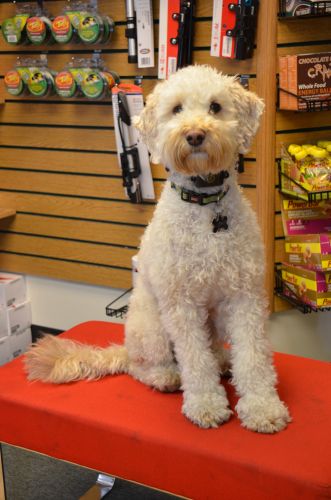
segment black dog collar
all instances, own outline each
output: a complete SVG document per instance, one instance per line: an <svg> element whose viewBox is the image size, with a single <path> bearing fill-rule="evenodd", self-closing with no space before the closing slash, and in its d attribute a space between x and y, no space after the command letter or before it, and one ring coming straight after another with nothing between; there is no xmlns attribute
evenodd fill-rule
<svg viewBox="0 0 331 500"><path fill-rule="evenodd" d="M186 202L198 204L202 206L212 203L216 203L221 201L227 193L229 189L229 185L225 190L222 190L216 193L211 194L205 193L199 193L187 189L177 185L173 182L171 182L171 188L175 189L180 195L182 200Z"/></svg>
<svg viewBox="0 0 331 500"><path fill-rule="evenodd" d="M205 177L198 176L194 177L191 177L191 180L197 188L210 187L220 186L223 185L225 178L226 180L229 176L229 172L225 170L223 170L216 174L209 174Z"/></svg>

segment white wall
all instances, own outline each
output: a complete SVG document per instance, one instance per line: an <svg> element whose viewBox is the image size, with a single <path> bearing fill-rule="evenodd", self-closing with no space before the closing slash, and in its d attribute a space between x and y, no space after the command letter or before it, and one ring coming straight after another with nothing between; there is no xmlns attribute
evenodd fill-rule
<svg viewBox="0 0 331 500"><path fill-rule="evenodd" d="M268 331L274 350L278 351L326 361L331 361L331 312L323 312L304 314L296 310L292 310L280 313L274 313L269 320Z"/></svg>
<svg viewBox="0 0 331 500"><path fill-rule="evenodd" d="M106 315L105 309L108 304L122 294L124 290L119 290L111 288L101 287L36 277L26 276L27 281L28 295L31 301L32 309L32 318L33 324L62 330L66 330L78 324L86 321L95 320L106 321L110 320ZM127 302L125 299L118 305L122 305ZM114 319L110 321L120 321Z"/></svg>
<svg viewBox="0 0 331 500"><path fill-rule="evenodd" d="M32 303L32 316L34 324L62 330L68 329L82 322L92 320L123 322L106 316L105 309L110 302L120 295L124 291L110 288L94 286L27 276L28 293ZM323 360L331 361L331 312L325 313L314 313L305 315L298 311L292 310L286 312L273 314L268 324L268 331L273 347L277 351ZM119 302L120 306L126 303L127 296Z"/></svg>

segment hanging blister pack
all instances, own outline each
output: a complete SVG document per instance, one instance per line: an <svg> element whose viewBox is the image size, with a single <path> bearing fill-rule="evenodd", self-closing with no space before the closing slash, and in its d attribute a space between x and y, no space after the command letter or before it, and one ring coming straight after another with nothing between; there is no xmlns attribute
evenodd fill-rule
<svg viewBox="0 0 331 500"><path fill-rule="evenodd" d="M222 57L240 60L251 58L253 54L254 43L257 20L258 6L259 0L214 0L213 9L212 34L211 41L211 55L217 57Z"/></svg>
<svg viewBox="0 0 331 500"><path fill-rule="evenodd" d="M147 146L142 142L139 139L137 130L133 127L131 118L136 115L139 115L144 107L142 89L138 86L131 84L121 84L112 88L112 100L114 119L115 134L119 164L121 169L123 181L123 185L129 198L132 203L140 203L144 200L154 200L155 196Z"/></svg>
<svg viewBox="0 0 331 500"><path fill-rule="evenodd" d="M151 0L135 0L136 20L137 42L138 68L154 67L154 40L153 17L152 5Z"/></svg>
<svg viewBox="0 0 331 500"><path fill-rule="evenodd" d="M18 57L14 68L7 72L4 79L5 87L8 93L15 96L29 95L30 96L42 98L46 97L54 93L54 80L56 73L48 68L47 57L44 53L38 56L40 57Z"/></svg>
<svg viewBox="0 0 331 500"><path fill-rule="evenodd" d="M194 0L160 0L159 48L158 73L158 79L166 79L180 68L188 65L192 63L193 20L194 10L195 5Z"/></svg>
<svg viewBox="0 0 331 500"><path fill-rule="evenodd" d="M138 68L154 67L154 30L152 4L151 0L125 0L126 12L126 26L125 35L128 40L128 63L138 63Z"/></svg>

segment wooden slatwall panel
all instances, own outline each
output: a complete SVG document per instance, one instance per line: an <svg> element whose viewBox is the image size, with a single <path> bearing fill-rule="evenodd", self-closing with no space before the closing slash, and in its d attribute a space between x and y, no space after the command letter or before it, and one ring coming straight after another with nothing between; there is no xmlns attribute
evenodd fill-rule
<svg viewBox="0 0 331 500"><path fill-rule="evenodd" d="M0 99L5 101L0 110L0 207L16 208L17 216L0 222L0 269L125 289L131 286L131 257L136 253L141 235L153 212L155 203L132 205L125 197L117 162L111 99L98 102L88 102L82 99L66 100L53 96L43 99L28 97L13 97L6 94L3 83L4 73L13 67L16 57L28 52L34 54L47 50L49 67L60 71L73 55L89 56L92 50L83 45L65 45L12 47L0 39ZM124 36L125 24L125 2L118 0L111 2L99 0L100 11L111 16L117 24L110 45L93 47L100 49L109 69L117 71L123 81L132 81L135 75L144 75L143 85L144 95L148 94L157 82L157 67L143 70L127 63L127 41ZM210 44L212 0L199 0L196 12L194 62L210 64L230 74L243 73L252 75L251 88L255 90L256 58L241 62L216 59L209 56ZM240 177L240 181L252 205L256 206L256 146L245 159L245 171ZM165 177L164 168L160 165L152 165L156 197L160 196ZM0 5L0 21L14 14L14 5L3 1ZM49 12L60 14L64 1L45 1ZM159 0L154 2L154 19L158 20ZM158 23L155 27L156 48L158 37Z"/></svg>
<svg viewBox="0 0 331 500"><path fill-rule="evenodd" d="M290 21L278 21L277 46L277 56L291 54L315 53L327 51L331 50L330 23L330 17L326 18L302 19ZM331 111L305 113L301 113L290 111L278 111L276 117L276 158L280 158L280 149L282 143L313 143L320 139L329 139L331 135ZM284 237L280 212L280 196L276 187L275 196L275 217L276 221L275 226L275 262L282 262L285 256L284 247ZM275 310L278 311L288 308L288 304L277 298L275 300Z"/></svg>

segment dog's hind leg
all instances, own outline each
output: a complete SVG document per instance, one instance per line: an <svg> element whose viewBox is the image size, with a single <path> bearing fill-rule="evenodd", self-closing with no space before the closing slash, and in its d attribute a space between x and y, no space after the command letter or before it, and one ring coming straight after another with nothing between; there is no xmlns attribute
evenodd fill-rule
<svg viewBox="0 0 331 500"><path fill-rule="evenodd" d="M128 350L130 359L129 372L132 376L140 381L161 391L167 392L171 392L179 389L181 384L180 377L177 365L175 361L171 343L168 335L162 324L157 301L150 289L145 284L142 279L138 279L138 283L131 296L125 330L125 344Z"/></svg>

